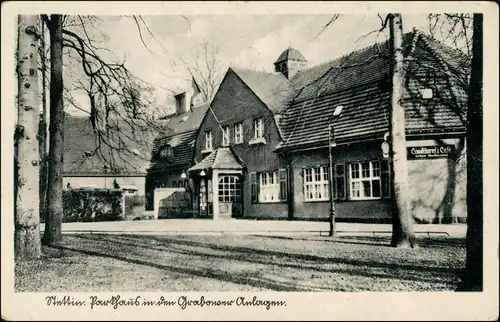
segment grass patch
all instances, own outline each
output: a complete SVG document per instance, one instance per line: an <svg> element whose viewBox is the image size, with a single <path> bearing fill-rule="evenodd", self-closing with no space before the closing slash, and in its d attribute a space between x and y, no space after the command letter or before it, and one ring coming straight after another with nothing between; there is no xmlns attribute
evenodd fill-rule
<svg viewBox="0 0 500 322"><path fill-rule="evenodd" d="M43 248L44 256L39 260L15 263L15 291L40 292L152 291L174 292L189 291L453 291L459 280L459 275L465 264L465 241L448 238L419 238L420 249L396 249L389 247L389 237L294 237L238 235L214 236L189 235L167 236L92 234L73 234L64 236L64 243L56 248Z"/></svg>

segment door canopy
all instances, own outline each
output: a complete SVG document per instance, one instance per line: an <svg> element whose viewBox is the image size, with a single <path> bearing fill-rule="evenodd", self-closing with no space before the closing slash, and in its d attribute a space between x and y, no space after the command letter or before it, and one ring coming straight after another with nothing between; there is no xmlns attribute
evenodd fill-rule
<svg viewBox="0 0 500 322"><path fill-rule="evenodd" d="M198 172L204 170L237 170L242 171L244 168L244 164L242 161L234 152L230 147L221 147L212 152L201 161L189 169L190 172Z"/></svg>

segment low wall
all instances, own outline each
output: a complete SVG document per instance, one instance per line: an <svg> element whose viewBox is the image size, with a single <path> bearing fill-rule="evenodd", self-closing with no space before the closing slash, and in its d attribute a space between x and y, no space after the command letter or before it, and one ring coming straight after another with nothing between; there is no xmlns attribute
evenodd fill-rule
<svg viewBox="0 0 500 322"><path fill-rule="evenodd" d="M191 200L191 195L182 188L157 188L154 192L154 199L155 203L154 208L155 217L159 219L174 218L189 218L193 217L193 214Z"/></svg>

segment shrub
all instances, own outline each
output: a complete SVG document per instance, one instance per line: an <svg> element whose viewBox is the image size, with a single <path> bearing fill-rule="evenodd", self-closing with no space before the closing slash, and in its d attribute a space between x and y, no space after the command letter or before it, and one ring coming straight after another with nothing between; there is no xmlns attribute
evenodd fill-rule
<svg viewBox="0 0 500 322"><path fill-rule="evenodd" d="M63 191L63 201L64 213L63 222L90 222L123 220L124 218L122 211L122 192L117 189L94 189L82 188L80 189L72 189Z"/></svg>
<svg viewBox="0 0 500 322"><path fill-rule="evenodd" d="M144 195L124 195L123 198L124 198L125 208L125 217L127 220L131 219L135 221L137 217L141 217L141 219L145 219L147 218L142 218L145 211L145 206L146 200Z"/></svg>

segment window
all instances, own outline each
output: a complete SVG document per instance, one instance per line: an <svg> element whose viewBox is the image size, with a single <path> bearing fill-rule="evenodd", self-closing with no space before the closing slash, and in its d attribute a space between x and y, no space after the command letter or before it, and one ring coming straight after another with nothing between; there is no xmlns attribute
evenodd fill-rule
<svg viewBox="0 0 500 322"><path fill-rule="evenodd" d="M278 180L278 170L273 172L267 172L259 173L259 181L260 187L259 198L259 202L263 203L268 202L275 202L279 200L280 184Z"/></svg>
<svg viewBox="0 0 500 322"><path fill-rule="evenodd" d="M354 163L350 164L350 198L354 200L358 199L379 199L383 197L389 197L390 193L389 176L388 161L376 161L370 161Z"/></svg>
<svg viewBox="0 0 500 322"><path fill-rule="evenodd" d="M168 145L166 146L160 150L160 158L165 159L167 159L174 156L175 155L174 150L170 145Z"/></svg>
<svg viewBox="0 0 500 322"><path fill-rule="evenodd" d="M234 141L237 145L239 143L243 143L243 125L242 123L238 123L234 125Z"/></svg>
<svg viewBox="0 0 500 322"><path fill-rule="evenodd" d="M254 119L253 123L254 137L252 138L257 139L263 138L264 130L264 125L263 118L256 118L258 119Z"/></svg>
<svg viewBox="0 0 500 322"><path fill-rule="evenodd" d="M304 201L322 201L329 200L329 168L326 166L320 166L322 167L306 168L304 170Z"/></svg>
<svg viewBox="0 0 500 322"><path fill-rule="evenodd" d="M287 173L285 169L280 169L275 171L256 173L250 173L251 191L251 203L283 202L287 201Z"/></svg>
<svg viewBox="0 0 500 322"><path fill-rule="evenodd" d="M172 187L175 188L186 188L187 190L188 186L188 182L189 181L185 180L174 181L176 180L172 181Z"/></svg>
<svg viewBox="0 0 500 322"><path fill-rule="evenodd" d="M206 131L205 134L205 150L211 150L213 149L213 145L212 143L213 139L212 132L210 131Z"/></svg>
<svg viewBox="0 0 500 322"><path fill-rule="evenodd" d="M176 107L176 111L178 115L184 113L186 109L185 104L185 93L183 93L176 96L175 95Z"/></svg>
<svg viewBox="0 0 500 322"><path fill-rule="evenodd" d="M335 164L333 170L333 195L335 200L346 200L348 191L350 199L355 200L377 199L390 197L390 175L388 161L384 160L380 161L376 161L358 162L349 164L349 172L344 164ZM304 168L304 201L329 201L329 166L320 166L322 167ZM346 184L348 173L350 177L349 185Z"/></svg>
<svg viewBox="0 0 500 322"><path fill-rule="evenodd" d="M168 186L168 182L166 181L162 181L164 182L155 182L155 188L166 188Z"/></svg>
<svg viewBox="0 0 500 322"><path fill-rule="evenodd" d="M241 202L241 183L239 177L233 175L231 176L224 176L220 177L218 185L219 201L224 202Z"/></svg>
<svg viewBox="0 0 500 322"><path fill-rule="evenodd" d="M224 126L222 129L222 146L229 146L230 142L230 130L229 126Z"/></svg>

